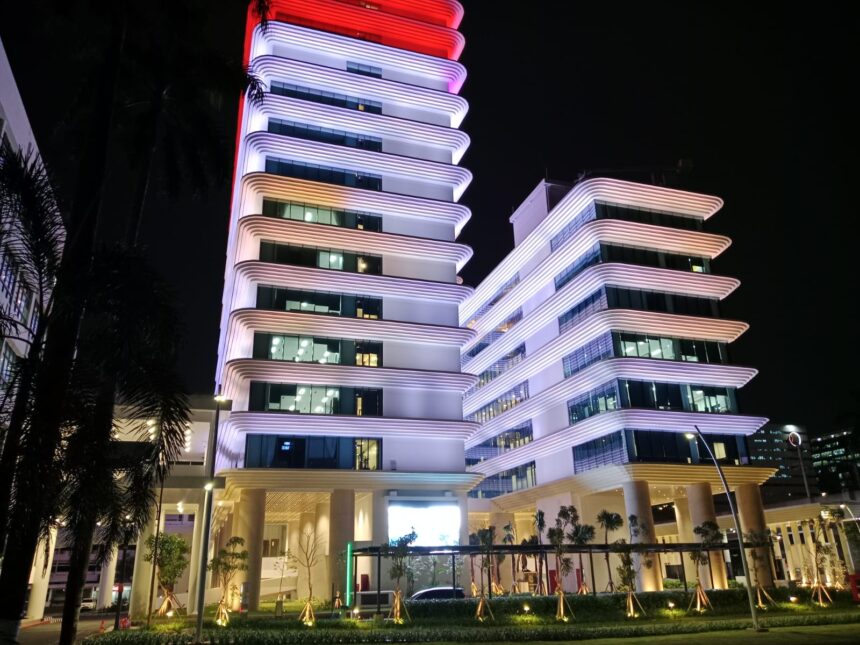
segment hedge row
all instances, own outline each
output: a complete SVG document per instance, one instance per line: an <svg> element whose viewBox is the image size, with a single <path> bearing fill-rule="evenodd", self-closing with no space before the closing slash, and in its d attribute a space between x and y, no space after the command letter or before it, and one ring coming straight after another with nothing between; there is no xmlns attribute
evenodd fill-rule
<svg viewBox="0 0 860 645"><path fill-rule="evenodd" d="M565 641L602 638L622 638L686 633L690 634L724 630L741 630L751 627L750 619L725 619L721 620L684 620L653 622L633 622L599 626L581 626L577 624L553 625L540 625L523 627L486 624L472 627L402 627L395 629L355 629L351 631L322 628L277 631L256 629L207 631L205 636L212 645L243 645L253 643L263 645L317 645L438 642L557 641ZM92 637L84 641L92 645L183 645L193 642L190 634L167 634L133 630ZM860 623L860 614L844 612L840 613L822 613L788 616L770 616L762 619L762 623L769 627L791 627L809 625Z"/></svg>

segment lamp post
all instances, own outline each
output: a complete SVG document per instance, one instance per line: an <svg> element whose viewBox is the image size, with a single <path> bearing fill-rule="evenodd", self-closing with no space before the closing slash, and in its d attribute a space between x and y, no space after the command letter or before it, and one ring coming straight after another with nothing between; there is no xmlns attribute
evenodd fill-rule
<svg viewBox="0 0 860 645"><path fill-rule="evenodd" d="M195 636L195 642L200 644L201 640L205 600L206 580L205 572L207 567L208 551L211 529L211 514L214 483L215 461L217 442L217 436L221 404L227 401L226 397L221 395L219 386L219 393L214 397L215 403L215 412L213 425L208 438L206 458L205 462L206 474L204 488L204 500L202 517L204 524L200 547L200 557L198 565L197 586L197 612Z"/></svg>
<svg viewBox="0 0 860 645"><path fill-rule="evenodd" d="M790 445L796 448L799 462L806 495L810 503L813 502L803 460L801 444L802 446L802 436L796 431L789 432L787 440Z"/></svg>
<svg viewBox="0 0 860 645"><path fill-rule="evenodd" d="M767 631L767 629L759 626L756 606L756 602L753 593L747 560L744 545L744 537L741 528L740 522L732 500L726 478L721 467L712 450L698 426L694 425L696 432L696 436L691 433L686 433L685 436L690 439L700 438L712 461L716 469L726 495L727 500L739 541L742 567L746 582L746 587L752 622L754 630L759 631Z"/></svg>

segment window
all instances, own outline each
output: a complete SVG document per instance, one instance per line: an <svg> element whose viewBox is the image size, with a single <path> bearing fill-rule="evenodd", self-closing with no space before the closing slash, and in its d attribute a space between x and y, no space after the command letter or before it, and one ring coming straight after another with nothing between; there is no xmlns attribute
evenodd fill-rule
<svg viewBox="0 0 860 645"><path fill-rule="evenodd" d="M519 283L519 275L516 274L498 289L496 293L475 312L470 320L466 323L466 327L473 328L477 320L485 314Z"/></svg>
<svg viewBox="0 0 860 645"><path fill-rule="evenodd" d="M467 416L468 421L474 421L485 423L529 398L528 388L528 382L526 381L518 385L475 412Z"/></svg>
<svg viewBox="0 0 860 645"><path fill-rule="evenodd" d="M470 360L499 339L517 323L523 318L522 309L519 309L503 322L494 330L488 333L479 340L472 348L462 355L461 360L461 366L466 364Z"/></svg>
<svg viewBox="0 0 860 645"><path fill-rule="evenodd" d="M577 474L608 465L628 463L627 450L624 434L621 430L595 439L573 447L574 472Z"/></svg>
<svg viewBox="0 0 860 645"><path fill-rule="evenodd" d="M272 435L249 434L246 439L245 459L244 463L246 468L300 468L355 470L379 470L381 466L382 440L376 439L318 436Z"/></svg>
<svg viewBox="0 0 860 645"><path fill-rule="evenodd" d="M319 337L258 333L254 337L254 345L253 358L298 362L314 362L322 364L341 364L341 342L349 344L353 341L343 341Z"/></svg>
<svg viewBox="0 0 860 645"><path fill-rule="evenodd" d="M466 465L472 465L528 444L533 440L533 434L531 420L514 428L505 431L481 443L466 450Z"/></svg>
<svg viewBox="0 0 860 645"><path fill-rule="evenodd" d="M591 341L563 358L563 366L565 379L593 364L601 360L611 357L613 353L612 338L611 334L607 333Z"/></svg>
<svg viewBox="0 0 860 645"><path fill-rule="evenodd" d="M528 463L487 477L467 494L471 498L493 498L508 493L533 487L537 484L536 479L535 462Z"/></svg>
<svg viewBox="0 0 860 645"><path fill-rule="evenodd" d="M283 384L252 381L250 385L249 402L249 410L259 412L274 412L296 414L364 416L382 416L382 389L359 388L325 385L295 384Z"/></svg>
<svg viewBox="0 0 860 645"><path fill-rule="evenodd" d="M601 202L595 202L596 219L615 219L689 230L703 230L703 218L634 207L618 205Z"/></svg>
<svg viewBox="0 0 860 645"><path fill-rule="evenodd" d="M609 308L617 308L664 312L683 315L713 317L719 316L718 301L714 299L667 293L612 287L605 288Z"/></svg>
<svg viewBox="0 0 860 645"><path fill-rule="evenodd" d="M354 133L274 118L270 118L268 122L268 131L276 134L354 148L374 151L378 152L382 150L383 143L381 138L369 135Z"/></svg>
<svg viewBox="0 0 860 645"><path fill-rule="evenodd" d="M348 61L347 64L347 71L353 73L378 78L382 78L382 68L364 64Z"/></svg>
<svg viewBox="0 0 860 645"><path fill-rule="evenodd" d="M355 362L356 366L375 367L382 365L382 343L376 342L363 341L355 343Z"/></svg>
<svg viewBox="0 0 860 645"><path fill-rule="evenodd" d="M478 382L466 392L465 396L469 396L488 383L525 359L525 345L521 344L483 372L478 377Z"/></svg>
<svg viewBox="0 0 860 645"><path fill-rule="evenodd" d="M8 343L4 341L0 337L0 344L2 344L2 349L0 349L0 382L5 384L9 383L12 377L18 358Z"/></svg>
<svg viewBox="0 0 860 645"><path fill-rule="evenodd" d="M318 248L283 244L262 240L260 246L260 261L299 266L315 267L332 270L379 275L382 273L382 257L333 249Z"/></svg>
<svg viewBox="0 0 860 645"><path fill-rule="evenodd" d="M578 321L595 312L606 309L607 305L606 291L602 288L591 294L577 304L559 317L559 333L562 334L573 328Z"/></svg>
<svg viewBox="0 0 860 645"><path fill-rule="evenodd" d="M715 457L718 459L726 459L727 455L726 454L726 447L725 443L721 442L714 442L712 447L714 452Z"/></svg>
<svg viewBox="0 0 860 645"><path fill-rule="evenodd" d="M554 281L556 290L559 290L585 269L600 262L600 245L595 245L590 251L578 258L574 262L555 277Z"/></svg>
<svg viewBox="0 0 860 645"><path fill-rule="evenodd" d="M382 177L374 174L358 171L270 157L266 157L265 172L283 176L322 182L377 191L382 191Z"/></svg>
<svg viewBox="0 0 860 645"><path fill-rule="evenodd" d="M349 211L336 209L325 206L264 198L263 203L262 214L266 216L318 224L322 224L347 228L374 231L382 231L382 216L356 211Z"/></svg>
<svg viewBox="0 0 860 645"><path fill-rule="evenodd" d="M270 91L274 94L350 109L378 114L382 114L382 103L373 100L345 95L276 81L272 81Z"/></svg>
<svg viewBox="0 0 860 645"><path fill-rule="evenodd" d="M573 425L592 416L620 408L616 383L613 381L573 399L568 402L569 423Z"/></svg>

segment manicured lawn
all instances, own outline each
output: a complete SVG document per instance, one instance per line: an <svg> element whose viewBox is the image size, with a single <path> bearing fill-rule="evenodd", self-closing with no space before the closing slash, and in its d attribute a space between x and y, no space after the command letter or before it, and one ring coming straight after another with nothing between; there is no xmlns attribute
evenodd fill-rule
<svg viewBox="0 0 860 645"><path fill-rule="evenodd" d="M820 643L831 645L856 645L860 640L860 625L826 625L822 626L777 628L763 633L757 633L750 631L728 631L701 633L693 635L685 634L670 636L596 639L583 641L589 645L618 645L624 642L635 643L635 645L660 645L664 643L689 643L694 640L697 645L736 645L748 643L759 643L763 645L814 645ZM535 641L528 645L559 645L559 642ZM421 645L455 645L452 643L427 643Z"/></svg>

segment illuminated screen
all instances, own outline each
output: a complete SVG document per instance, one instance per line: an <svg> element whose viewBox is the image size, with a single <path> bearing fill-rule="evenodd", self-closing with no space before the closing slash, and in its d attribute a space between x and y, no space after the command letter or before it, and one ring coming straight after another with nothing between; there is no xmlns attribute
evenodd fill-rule
<svg viewBox="0 0 860 645"><path fill-rule="evenodd" d="M391 502L388 508L388 525L389 539L394 540L414 530L417 536L414 546L436 546L455 545L459 544L460 524L460 510L457 503L435 502Z"/></svg>

